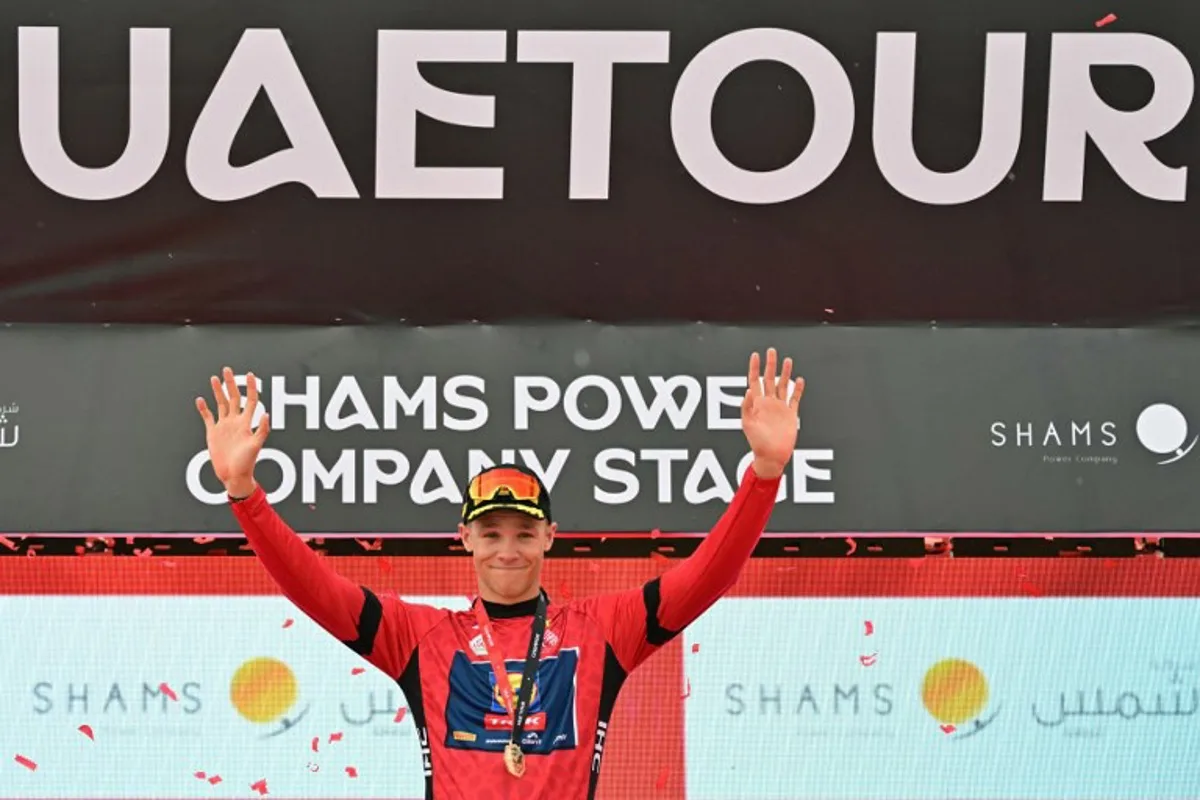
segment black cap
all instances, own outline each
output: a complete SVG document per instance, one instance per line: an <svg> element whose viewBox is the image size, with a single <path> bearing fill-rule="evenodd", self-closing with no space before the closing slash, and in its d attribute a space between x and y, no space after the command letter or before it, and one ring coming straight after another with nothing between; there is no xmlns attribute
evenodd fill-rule
<svg viewBox="0 0 1200 800"><path fill-rule="evenodd" d="M551 507L549 493L539 477L526 467L508 464L503 464L485 469L472 478L465 489L461 520L465 525L492 510L508 510L520 512L539 520L551 521Z"/></svg>

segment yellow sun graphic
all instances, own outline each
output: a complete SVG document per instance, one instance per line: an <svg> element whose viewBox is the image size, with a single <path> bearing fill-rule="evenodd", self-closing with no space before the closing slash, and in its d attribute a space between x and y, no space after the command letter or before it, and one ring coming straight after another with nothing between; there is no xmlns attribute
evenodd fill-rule
<svg viewBox="0 0 1200 800"><path fill-rule="evenodd" d="M293 672L285 663L273 658L262 657L248 660L238 668L231 681L230 696L233 706L243 718L255 723L267 723L279 718L293 706L297 699L298 691L297 681Z"/></svg>

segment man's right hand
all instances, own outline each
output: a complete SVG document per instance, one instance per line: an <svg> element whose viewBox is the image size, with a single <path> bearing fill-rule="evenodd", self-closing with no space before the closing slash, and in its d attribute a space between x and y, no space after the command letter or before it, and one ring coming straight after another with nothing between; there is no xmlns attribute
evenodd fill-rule
<svg viewBox="0 0 1200 800"><path fill-rule="evenodd" d="M196 398L196 407L205 423L207 445L211 464L218 479L223 483L228 494L236 498L246 497L253 493L256 486L253 476L255 463L269 433L269 417L264 414L257 430L251 430L251 422L258 404L257 384L253 373L247 374L247 401L244 409L232 370L226 366L223 370L224 392L221 381L214 375L210 380L217 409L216 419L203 398Z"/></svg>

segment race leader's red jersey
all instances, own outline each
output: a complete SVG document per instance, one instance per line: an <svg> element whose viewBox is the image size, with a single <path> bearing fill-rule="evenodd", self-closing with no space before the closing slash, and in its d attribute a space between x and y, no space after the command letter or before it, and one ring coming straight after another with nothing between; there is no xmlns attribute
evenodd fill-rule
<svg viewBox="0 0 1200 800"><path fill-rule="evenodd" d="M540 663L522 743L527 771L520 779L507 774L501 753L511 734L511 717L506 713L473 611L457 612L404 601L393 595L381 596L342 577L304 543L270 506L262 489L232 506L251 546L283 593L316 623L400 684L422 746L427 798L439 800L498 800L512 798L579 800L595 797L608 723L621 687L628 674L717 601L736 581L766 525L775 502L780 480L759 480L750 467L725 514L692 556L639 588L549 605ZM484 603L514 691L519 685L537 599L511 606Z"/></svg>

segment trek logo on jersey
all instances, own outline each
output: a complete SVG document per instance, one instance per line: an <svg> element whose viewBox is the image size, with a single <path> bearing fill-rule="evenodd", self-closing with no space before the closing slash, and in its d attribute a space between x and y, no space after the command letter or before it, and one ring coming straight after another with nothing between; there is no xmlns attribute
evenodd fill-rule
<svg viewBox="0 0 1200 800"><path fill-rule="evenodd" d="M449 677L449 694L446 707L447 747L498 752L509 742L513 718L506 712L499 686L489 661L472 661L467 653L459 651L452 660ZM578 649L569 649L542 659L535 674L529 710L521 743L526 752L544 753L576 747L575 682L578 664ZM500 678L509 682L515 696L520 689L522 662L510 660L505 663L507 674Z"/></svg>

